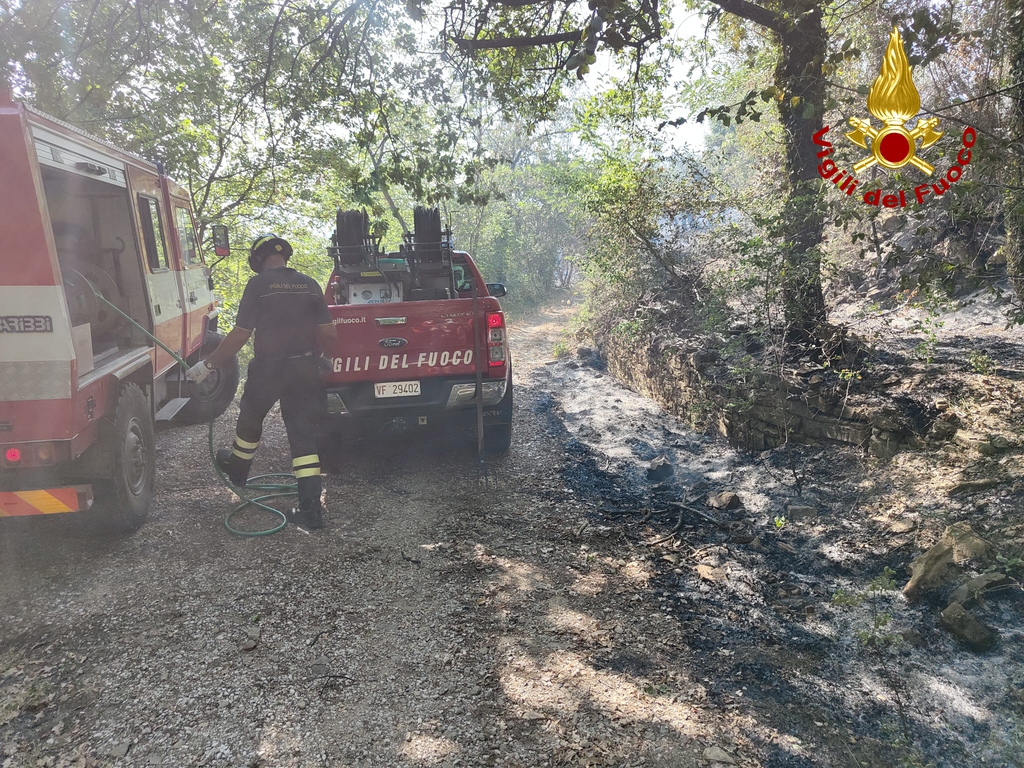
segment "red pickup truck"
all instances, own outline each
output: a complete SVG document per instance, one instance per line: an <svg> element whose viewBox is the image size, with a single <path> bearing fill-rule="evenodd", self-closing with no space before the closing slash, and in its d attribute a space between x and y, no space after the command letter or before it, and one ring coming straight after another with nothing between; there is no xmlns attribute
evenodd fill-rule
<svg viewBox="0 0 1024 768"><path fill-rule="evenodd" d="M398 252L382 253L375 238L370 237L365 213L340 210L330 252L336 264L324 292L338 333L336 347L327 354L332 367L327 383L329 432L352 420L381 429L390 427L399 430L442 422L476 419L477 376L481 379L485 446L488 452L507 452L511 442L513 385L506 322L497 298L506 294L503 284L487 284L468 253L452 249L450 232L442 230L438 209L416 208L413 232Z"/></svg>

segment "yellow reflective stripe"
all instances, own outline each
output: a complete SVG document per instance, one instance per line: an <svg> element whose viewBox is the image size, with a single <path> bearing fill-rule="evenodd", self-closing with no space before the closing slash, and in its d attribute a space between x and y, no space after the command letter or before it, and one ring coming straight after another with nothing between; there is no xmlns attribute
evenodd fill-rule
<svg viewBox="0 0 1024 768"><path fill-rule="evenodd" d="M236 446L243 449L249 449L253 451L259 446L259 441L255 442L249 442L242 439L236 435L235 442Z"/></svg>
<svg viewBox="0 0 1024 768"><path fill-rule="evenodd" d="M251 248L251 251L255 251L263 244L271 240L276 239L276 235L268 235L263 237L256 241Z"/></svg>
<svg viewBox="0 0 1024 768"><path fill-rule="evenodd" d="M311 467L312 468L298 469L294 470L294 476L297 478L301 478L321 475L321 470L319 466Z"/></svg>
<svg viewBox="0 0 1024 768"><path fill-rule="evenodd" d="M311 454L309 455L293 458L293 467L314 463L319 464L319 458L318 454Z"/></svg>
<svg viewBox="0 0 1024 768"><path fill-rule="evenodd" d="M254 457L254 453L248 453L241 451L237 447L232 449L232 454L246 461L251 461Z"/></svg>
<svg viewBox="0 0 1024 768"><path fill-rule="evenodd" d="M15 492L15 495L35 508L44 514L64 513L74 511L61 501L46 491L26 491L24 492Z"/></svg>

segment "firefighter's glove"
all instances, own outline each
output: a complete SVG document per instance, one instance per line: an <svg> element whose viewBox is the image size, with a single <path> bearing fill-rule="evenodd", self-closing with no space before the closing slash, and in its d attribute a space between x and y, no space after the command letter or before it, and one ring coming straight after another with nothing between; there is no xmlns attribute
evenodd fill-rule
<svg viewBox="0 0 1024 768"><path fill-rule="evenodd" d="M193 384L199 384L207 378L213 370L205 361L201 361L189 369L186 374L186 379Z"/></svg>

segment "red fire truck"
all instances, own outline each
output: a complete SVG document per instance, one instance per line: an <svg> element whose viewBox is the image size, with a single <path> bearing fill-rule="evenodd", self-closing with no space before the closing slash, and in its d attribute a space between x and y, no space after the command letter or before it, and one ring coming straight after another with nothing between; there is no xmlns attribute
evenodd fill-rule
<svg viewBox="0 0 1024 768"><path fill-rule="evenodd" d="M233 399L238 382L238 362L221 368L203 400L188 399L180 365L95 293L191 363L220 342L211 273L203 258L188 193L155 165L11 99L10 94L0 88L0 493L0 518L74 512L96 507L125 529L138 528L148 515L156 472L154 421L173 418L194 422L209 420L222 412Z"/></svg>

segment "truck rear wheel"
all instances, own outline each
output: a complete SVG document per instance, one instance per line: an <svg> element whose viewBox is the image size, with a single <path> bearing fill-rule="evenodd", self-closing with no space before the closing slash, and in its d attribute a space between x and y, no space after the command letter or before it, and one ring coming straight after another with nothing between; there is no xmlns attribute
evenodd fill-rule
<svg viewBox="0 0 1024 768"><path fill-rule="evenodd" d="M147 519L152 501L155 478L155 436L152 415L148 400L139 385L127 384L121 387L112 423L104 424L101 436L101 449L112 458L111 477L97 484L99 505L111 522L119 529L129 531L137 530Z"/></svg>
<svg viewBox="0 0 1024 768"><path fill-rule="evenodd" d="M206 423L212 421L224 413L234 399L240 379L239 360L235 356L212 372L208 380L208 384L204 383L204 396L202 400L192 398L179 413L176 418L185 424ZM217 332L207 332L198 359L204 359L212 353L225 337Z"/></svg>

